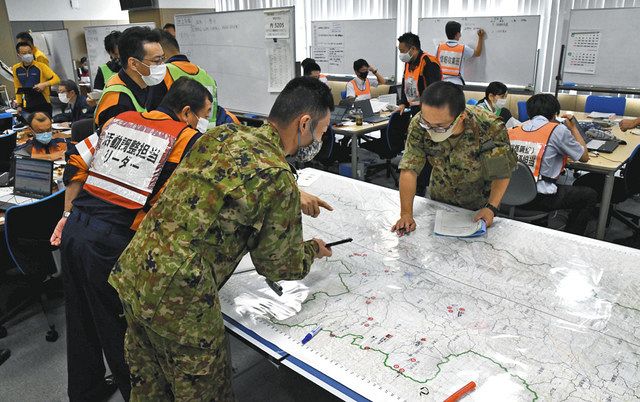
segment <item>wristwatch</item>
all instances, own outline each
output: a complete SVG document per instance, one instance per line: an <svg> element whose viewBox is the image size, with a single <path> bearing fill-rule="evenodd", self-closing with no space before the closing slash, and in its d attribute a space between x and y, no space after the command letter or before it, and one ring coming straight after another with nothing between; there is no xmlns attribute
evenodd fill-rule
<svg viewBox="0 0 640 402"><path fill-rule="evenodd" d="M64 211L62 216L63 218L67 218L71 215L71 211Z"/></svg>
<svg viewBox="0 0 640 402"><path fill-rule="evenodd" d="M491 210L495 217L498 213L499 212L498 208L497 208L491 204L490 203L486 203L483 208L487 208Z"/></svg>

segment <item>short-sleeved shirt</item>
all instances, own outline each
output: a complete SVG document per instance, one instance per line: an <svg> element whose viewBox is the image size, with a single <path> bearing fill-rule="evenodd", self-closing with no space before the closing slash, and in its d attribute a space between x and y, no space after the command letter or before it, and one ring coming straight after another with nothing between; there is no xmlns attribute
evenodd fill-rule
<svg viewBox="0 0 640 402"><path fill-rule="evenodd" d="M461 76L464 77L464 60L473 57L475 49L467 45L464 45L463 55L462 60L460 67L460 76L454 76L443 74L443 81L451 82L457 85L463 85L463 80L459 77ZM459 43L459 41L453 40L449 40L445 43L450 46L457 46ZM437 47L436 49L436 55L437 53Z"/></svg>
<svg viewBox="0 0 640 402"><path fill-rule="evenodd" d="M308 273L318 247L314 241L303 242L299 192L295 178L286 160L279 135L269 124L258 128L232 124L210 129L196 144L169 181L163 194L149 213L115 267L109 281L117 290L121 299L129 306L135 319L161 336L186 346L215 349L220 346L224 336L224 328L217 291L224 284L245 254L249 253L258 273L274 281L300 279Z"/></svg>
<svg viewBox="0 0 640 402"><path fill-rule="evenodd" d="M579 160L582 156L584 152L584 148L575 138L569 129L564 124L558 124L555 128L550 136L541 161L540 174L543 176L555 178L560 174L563 166L563 159L566 155L573 160ZM525 131L535 131L549 122L548 119L542 116L535 116L534 118L523 123L522 128ZM558 191L556 184L539 180L537 183L537 192L543 194L554 194Z"/></svg>
<svg viewBox="0 0 640 402"><path fill-rule="evenodd" d="M351 80L346 86L346 98L352 97L356 97L354 88ZM365 80L360 79L359 77L355 77L354 79L357 86L359 90L365 90L366 86L365 84ZM366 78L369 82L371 87L377 87L379 84L377 78ZM370 99L372 95L362 95L356 98L356 100Z"/></svg>
<svg viewBox="0 0 640 402"><path fill-rule="evenodd" d="M429 189L429 194L431 199L473 210L478 209L485 205L490 193L491 181L510 177L517 161L515 153L511 148L506 128L498 117L478 107L467 106L463 133L442 142L435 142L431 140L427 131L420 126L421 112L415 115L410 124L404 154L398 168L405 170L413 170L419 174L428 160L432 167Z"/></svg>

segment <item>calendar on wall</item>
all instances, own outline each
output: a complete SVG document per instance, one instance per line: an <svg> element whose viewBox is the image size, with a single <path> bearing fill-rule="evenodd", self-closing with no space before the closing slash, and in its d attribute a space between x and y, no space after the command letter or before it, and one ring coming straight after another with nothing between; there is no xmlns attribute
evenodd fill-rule
<svg viewBox="0 0 640 402"><path fill-rule="evenodd" d="M567 54L564 71L567 72L585 74L595 74L600 40L600 31L570 31L567 49Z"/></svg>

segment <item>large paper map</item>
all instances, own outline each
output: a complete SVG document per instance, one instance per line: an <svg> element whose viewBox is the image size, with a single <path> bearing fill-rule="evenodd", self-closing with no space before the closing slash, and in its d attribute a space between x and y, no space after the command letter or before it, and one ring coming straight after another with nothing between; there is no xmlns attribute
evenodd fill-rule
<svg viewBox="0 0 640 402"><path fill-rule="evenodd" d="M449 207L423 199L417 200L414 213L418 227L412 235L399 238L389 230L399 213L398 192L326 173L306 170L301 173L320 176L305 190L329 202L336 211L323 211L319 218L303 217L305 238L317 237L330 241L352 236L352 243L335 247L333 257L315 262L310 274L302 281L311 290L299 314L283 321L253 321L236 313L234 298L243 293L257 293L266 284L258 274L235 275L221 290L223 311L279 347L371 400L442 400L472 380L479 387L464 400L546 401L551 400L626 401L640 399L640 251L499 218L485 237L473 239L444 238L432 235L435 210ZM321 325L322 331L304 346L299 343L306 333Z"/></svg>

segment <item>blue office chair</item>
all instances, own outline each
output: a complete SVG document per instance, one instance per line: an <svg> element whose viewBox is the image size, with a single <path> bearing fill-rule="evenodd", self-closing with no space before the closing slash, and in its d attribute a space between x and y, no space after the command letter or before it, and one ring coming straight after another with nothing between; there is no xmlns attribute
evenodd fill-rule
<svg viewBox="0 0 640 402"><path fill-rule="evenodd" d="M58 334L54 325L50 322L44 302L46 290L61 273L59 251L49 243L50 237L64 209L64 189L50 196L31 203L13 206L6 210L4 227L5 239L9 253L25 285L23 294L19 295L24 299L0 319L0 326L6 322L21 310L39 299L42 308L49 327L46 337L46 341L53 342L57 340Z"/></svg>
<svg viewBox="0 0 640 402"><path fill-rule="evenodd" d="M626 97L619 97L599 96L591 95L587 97L585 107L585 113L595 112L610 113L614 113L619 116L623 116L625 112L626 102Z"/></svg>
<svg viewBox="0 0 640 402"><path fill-rule="evenodd" d="M346 97L347 91L345 90L343 91L341 91L341 99L346 99Z"/></svg>
<svg viewBox="0 0 640 402"><path fill-rule="evenodd" d="M368 180L374 174L379 171L385 170L387 178L392 177L397 188L399 181L399 176L397 171L397 167L392 164L392 159L399 155L404 149L405 142L409 125L411 121L411 117L409 113L400 114L396 112L391 114L387 127L381 131L382 136L378 139L373 139L364 142L359 146L376 154L386 162L368 166L365 175L365 180Z"/></svg>
<svg viewBox="0 0 640 402"><path fill-rule="evenodd" d="M529 120L529 118L526 107L526 101L518 101L517 105L518 107L518 120L522 122Z"/></svg>
<svg viewBox="0 0 640 402"><path fill-rule="evenodd" d="M468 99L466 103L469 105L476 106L478 104L478 100L471 98L469 99Z"/></svg>

